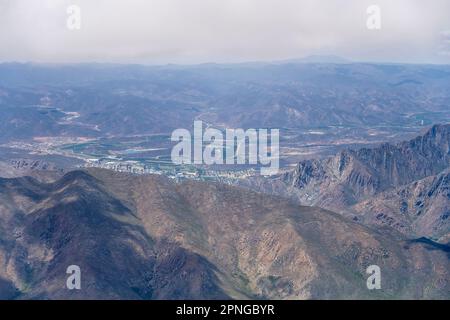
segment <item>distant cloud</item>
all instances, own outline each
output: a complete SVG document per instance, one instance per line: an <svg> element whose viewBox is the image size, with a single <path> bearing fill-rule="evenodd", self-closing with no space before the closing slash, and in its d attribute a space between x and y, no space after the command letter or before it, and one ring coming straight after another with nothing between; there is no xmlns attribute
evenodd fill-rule
<svg viewBox="0 0 450 320"><path fill-rule="evenodd" d="M427 62L450 63L450 56L441 53L449 51L441 30L450 30L450 0L425 1L421 0L255 0L42 0L38 1L22 0L0 0L0 61L82 62L170 63L230 62L286 59L318 54L322 55L333 54L356 60L407 62ZM366 8L375 3L381 8L382 30L368 30L366 26ZM70 4L81 7L81 30L71 30L67 28L67 8Z"/></svg>

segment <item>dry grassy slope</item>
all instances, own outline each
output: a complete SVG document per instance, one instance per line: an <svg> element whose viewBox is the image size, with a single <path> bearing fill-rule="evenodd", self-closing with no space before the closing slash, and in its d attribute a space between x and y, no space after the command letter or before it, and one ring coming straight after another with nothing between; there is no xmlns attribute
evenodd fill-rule
<svg viewBox="0 0 450 320"><path fill-rule="evenodd" d="M32 179L0 179L0 196L3 205L0 209L0 216L2 229L0 235L0 283L2 290L2 298L72 299L76 298L99 299L180 299L229 298L218 285L213 265L204 258L175 244L150 237L135 214L118 200L105 191L100 182L84 172L71 172L54 184L42 184ZM82 270L82 291L70 291L65 288L66 268L73 264L79 265Z"/></svg>
<svg viewBox="0 0 450 320"><path fill-rule="evenodd" d="M284 200L224 185L198 182L175 183L161 176L135 176L94 169L87 172L74 171L54 183L44 184L30 178L0 179L0 280L1 298L49 298L130 299L279 298L285 299L320 298L449 298L448 248L424 241L409 242L399 237L368 228L325 210L294 205ZM83 282L81 291L65 290L66 267L76 263L82 268ZM382 269L382 291L366 290L365 267L377 263Z"/></svg>
<svg viewBox="0 0 450 320"><path fill-rule="evenodd" d="M278 198L220 184L209 184L192 181L176 184L160 176L143 176L137 177L100 170L90 170L91 174L98 178L111 193L135 210L148 234L155 238L178 242L184 247L205 257L218 268L218 275L226 292L232 297L301 298L350 298L355 297L376 298L448 297L449 288L448 253L429 244L410 242L400 237L365 227L331 212L311 207L301 207ZM379 264L383 271L383 290L378 292L368 291L365 286L365 268L371 264Z"/></svg>

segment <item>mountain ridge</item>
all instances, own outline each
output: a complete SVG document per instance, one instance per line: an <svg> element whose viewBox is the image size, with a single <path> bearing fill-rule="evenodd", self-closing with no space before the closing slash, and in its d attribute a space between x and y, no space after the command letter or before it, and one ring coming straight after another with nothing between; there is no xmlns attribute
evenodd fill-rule
<svg viewBox="0 0 450 320"><path fill-rule="evenodd" d="M439 198L426 195L433 190L433 182L439 181L446 182L448 169L450 165L450 124L440 124L430 128L422 135L412 139L394 144L384 143L371 148L362 148L358 150L344 150L331 157L320 159L309 159L299 162L295 169L267 179L257 177L237 182L240 186L264 193L278 195L304 205L316 206L334 211L356 220L364 221L369 225L386 225L410 237L427 237L447 244L449 229L447 219L450 200L445 184L441 184L440 194ZM412 213L414 198L420 199L422 207ZM401 208L405 206L404 202L409 203L410 216L401 213ZM415 214L427 213L419 219L412 218ZM420 190L415 194L414 189ZM368 210L367 206L375 211ZM426 217L432 221L427 221Z"/></svg>
<svg viewBox="0 0 450 320"><path fill-rule="evenodd" d="M431 250L431 243L409 242L403 236L368 227L323 209L301 206L274 196L269 196L227 185L194 181L176 183L162 176L137 176L98 169L70 172L54 183L41 183L31 178L0 179L0 198L7 199L0 208L1 225L6 227L0 238L0 278L8 282L10 298L59 299L85 298L92 299L196 299L261 298L265 299L368 298L445 298L448 291L448 253L445 249ZM378 292L367 290L365 268L371 264L379 264L383 270L384 288ZM65 287L65 267L78 263L83 273L83 290L68 291ZM418 289L430 287L431 283L440 283L429 290Z"/></svg>
<svg viewBox="0 0 450 320"><path fill-rule="evenodd" d="M394 145L386 143L374 148L364 148L357 150L343 150L333 157L322 160L308 160L299 163L296 169L285 176L286 182L300 189L307 188L316 182L320 184L326 182L333 184L341 184L345 191L351 191L348 202L357 201L365 196L375 194L393 187L397 187L425 177L439 173L450 166L449 142L450 138L450 124L445 125L435 125L423 135L409 141L402 142Z"/></svg>

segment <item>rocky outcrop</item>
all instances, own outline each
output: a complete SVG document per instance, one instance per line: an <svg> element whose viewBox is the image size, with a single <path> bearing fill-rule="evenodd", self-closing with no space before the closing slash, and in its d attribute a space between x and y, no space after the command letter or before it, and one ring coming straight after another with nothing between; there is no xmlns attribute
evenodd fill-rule
<svg viewBox="0 0 450 320"><path fill-rule="evenodd" d="M313 159L300 162L295 169L276 177L265 178L255 177L238 182L240 186L261 192L280 196L304 205L317 206L334 211L368 225L386 226L399 231L409 237L427 237L443 243L449 243L450 227L448 223L448 216L450 208L450 199L448 195L448 172L450 165L450 125L435 125L423 135L411 140L393 145L386 143L374 148L365 148L357 150L345 150L332 157L321 160Z"/></svg>
<svg viewBox="0 0 450 320"><path fill-rule="evenodd" d="M342 208L389 189L404 185L431 175L437 174L450 166L450 125L436 125L423 135L412 140L394 145L388 144L383 144L375 148L365 148L357 150L345 150L333 157L322 160L309 160L301 162L297 165L296 169L284 177L285 182L307 194L302 200L307 204L325 206L331 198L335 208Z"/></svg>
<svg viewBox="0 0 450 320"><path fill-rule="evenodd" d="M355 218L367 224L375 225L387 225L413 237L428 237L445 243L447 236L450 232L450 171L448 169L442 173L435 176L431 176L392 190L387 191L369 199L359 203L352 208L352 211L356 212Z"/></svg>

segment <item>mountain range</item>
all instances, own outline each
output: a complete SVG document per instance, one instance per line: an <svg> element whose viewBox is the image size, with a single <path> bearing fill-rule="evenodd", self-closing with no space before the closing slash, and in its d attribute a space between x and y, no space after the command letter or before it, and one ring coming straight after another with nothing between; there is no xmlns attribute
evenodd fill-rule
<svg viewBox="0 0 450 320"><path fill-rule="evenodd" d="M0 298L33 299L201 299L260 298L265 299L374 298L447 298L450 288L448 263L450 248L427 239L413 239L367 226L324 209L301 206L283 199L228 185L191 181L177 183L163 176L136 176L99 169L91 169L84 171L72 171L52 183L42 182L30 177L0 179ZM367 290L365 269L374 263L382 269L382 290ZM70 264L81 267L82 290L69 290L65 287L67 278L66 269Z"/></svg>
<svg viewBox="0 0 450 320"><path fill-rule="evenodd" d="M320 59L313 63L306 61L288 61L276 63L244 64L211 64L188 66L152 66L91 64L69 65L21 64L0 64L0 110L3 120L0 124L0 140L29 139L38 136L85 136L90 137L144 134L170 132L178 128L190 128L195 120L201 120L220 128L289 128L298 130L307 128L334 127L361 127L368 126L392 129L431 124L440 121L450 121L448 115L450 67L446 66L357 63L320 63Z"/></svg>
<svg viewBox="0 0 450 320"><path fill-rule="evenodd" d="M353 63L333 58L314 57L310 59L267 63L148 66L89 64L74 65L0 64L0 299L414 299L450 299L450 161L449 66ZM280 174L266 177L240 170L216 173L214 168L200 168L193 174L184 167L170 167L170 131L180 128L191 129L194 120L202 120L208 128L280 128ZM366 268L372 265L381 267L381 290L368 290ZM66 288L67 268L74 265L81 268L81 290ZM89 167L101 166L121 171L122 164L135 174ZM132 169L135 164L152 170L145 172Z"/></svg>
<svg viewBox="0 0 450 320"><path fill-rule="evenodd" d="M334 156L323 159L310 159L302 161L293 169L269 179L256 178L240 182L240 185L266 193L278 194L304 205L317 206L337 212L355 220L362 221L370 225L388 226L409 236L416 237L427 237L444 243L448 243L450 227L449 222L450 198L448 181L450 164L450 124L434 125L422 135L410 140L394 144L384 143L372 148L350 149L343 150Z"/></svg>

